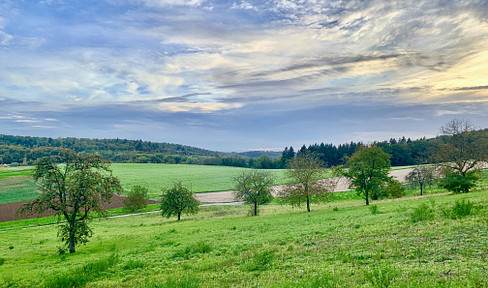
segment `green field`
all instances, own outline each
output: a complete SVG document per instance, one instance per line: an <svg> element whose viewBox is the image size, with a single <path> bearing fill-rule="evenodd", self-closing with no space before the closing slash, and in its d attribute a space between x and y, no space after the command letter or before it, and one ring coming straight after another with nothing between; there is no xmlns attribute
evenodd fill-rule
<svg viewBox="0 0 488 288"><path fill-rule="evenodd" d="M237 175L242 171L249 170L249 168L244 168L217 166L193 165L155 164L129 164L115 163L110 166L115 176L119 178L124 189L129 190L135 185L142 185L149 188L151 198L156 198L162 194L161 189L172 186L172 181L179 180L185 185L191 186L194 193L233 190L235 186L233 177ZM286 183L285 170L272 169L268 170L273 176L277 185Z"/></svg>
<svg viewBox="0 0 488 288"><path fill-rule="evenodd" d="M237 175L242 171L249 170L249 168L226 167L220 166L188 165L160 164L148 164L116 163L110 165L113 172L120 180L125 191L129 190L135 185L141 185L149 188L149 197L156 200L162 193L162 189L170 187L173 181L178 180L191 187L194 193L221 191L233 190L235 185L232 177ZM16 169L0 169L0 204L34 199L37 197L36 186L31 177L33 167L21 168ZM269 169L271 170L265 170L272 174L276 185L282 184L286 183L285 170Z"/></svg>
<svg viewBox="0 0 488 288"><path fill-rule="evenodd" d="M23 167L19 167L14 169L4 169L0 168L0 204L22 201L27 200L32 200L38 197L37 187L33 180L31 176L32 172L31 167L27 168Z"/></svg>
<svg viewBox="0 0 488 288"><path fill-rule="evenodd" d="M339 200L323 205L313 205L311 213L281 205L269 205L262 208L260 217L248 217L248 207L203 207L200 213L177 222L173 219L164 219L157 213L91 222L95 235L87 245L78 247L77 252L71 255L57 253L59 244L54 226L24 229L16 229L0 232L0 287L74 287L332 287L487 287L488 280L488 191L479 191L461 195L440 194L374 202L377 208L376 214L360 200ZM457 219L449 216L456 202L461 200L474 204L470 215ZM414 218L422 204L430 218L423 220Z"/></svg>

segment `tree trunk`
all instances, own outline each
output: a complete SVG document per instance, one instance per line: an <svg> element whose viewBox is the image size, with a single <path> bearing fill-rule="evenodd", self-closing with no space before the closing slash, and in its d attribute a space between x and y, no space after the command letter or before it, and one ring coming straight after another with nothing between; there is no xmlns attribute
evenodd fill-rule
<svg viewBox="0 0 488 288"><path fill-rule="evenodd" d="M367 190L365 192L366 205L368 206L369 204L369 194Z"/></svg>
<svg viewBox="0 0 488 288"><path fill-rule="evenodd" d="M177 215L177 220L180 221L181 213L182 212L178 212Z"/></svg>
<svg viewBox="0 0 488 288"><path fill-rule="evenodd" d="M254 205L254 216L257 216L257 202L255 202Z"/></svg>
<svg viewBox="0 0 488 288"><path fill-rule="evenodd" d="M312 211L310 209L310 200L308 195L306 199L307 199L307 212L308 212Z"/></svg>
<svg viewBox="0 0 488 288"><path fill-rule="evenodd" d="M75 249L74 234L73 236L71 232L69 236L68 243L69 253L72 254L70 253L75 253Z"/></svg>
<svg viewBox="0 0 488 288"><path fill-rule="evenodd" d="M423 185L421 182L419 186L420 186L420 196L424 195L423 194Z"/></svg>

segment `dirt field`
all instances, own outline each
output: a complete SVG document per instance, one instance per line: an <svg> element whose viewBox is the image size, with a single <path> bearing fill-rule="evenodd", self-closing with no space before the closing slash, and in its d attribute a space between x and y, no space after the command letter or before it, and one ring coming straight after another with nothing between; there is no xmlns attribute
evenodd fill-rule
<svg viewBox="0 0 488 288"><path fill-rule="evenodd" d="M4 204L0 204L0 222L12 221L16 220L43 217L54 215L52 211L46 212L40 215L36 214L26 214L19 216L16 215L16 212L21 206L30 201L23 201L21 202L10 203ZM120 196L116 195L112 199L111 203L104 203L103 207L105 210L110 209L119 208L124 206L123 202L124 198ZM157 201L149 200L149 204L157 203Z"/></svg>

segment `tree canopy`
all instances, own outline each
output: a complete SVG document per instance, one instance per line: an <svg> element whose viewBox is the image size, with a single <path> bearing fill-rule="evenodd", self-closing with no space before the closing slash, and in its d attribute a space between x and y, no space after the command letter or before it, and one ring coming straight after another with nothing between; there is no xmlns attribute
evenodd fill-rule
<svg viewBox="0 0 488 288"><path fill-rule="evenodd" d="M290 201L293 206L301 206L305 201L307 209L307 212L311 212L310 205L312 198L316 199L318 201L326 201L329 192L333 192L336 185L335 179L325 179L327 175L325 170L322 166L322 163L315 154L301 153L289 162L287 173L290 180L286 188L281 192L281 196L286 200Z"/></svg>
<svg viewBox="0 0 488 288"><path fill-rule="evenodd" d="M353 188L357 191L358 195L362 195L366 201L366 205L369 205L369 200L376 198L375 196L379 195L381 188L391 180L390 176L388 174L391 168L390 161L390 155L386 153L380 148L376 146L366 147L368 146L363 146L349 158L347 163L348 169L343 171L343 175L351 180L351 188Z"/></svg>
<svg viewBox="0 0 488 288"><path fill-rule="evenodd" d="M467 192L476 185L478 178L478 171L482 168L482 164L488 162L488 135L476 133L473 125L468 119L453 119L445 125L441 127L440 132L444 135L435 155L435 160L440 163L439 165L443 167L445 177L440 184L447 189L456 193L463 192Z"/></svg>
<svg viewBox="0 0 488 288"><path fill-rule="evenodd" d="M258 206L269 203L273 198L269 189L269 187L273 184L273 180L268 172L266 172L255 170L249 171L244 171L234 178L236 185L236 198L245 202L245 203L253 205L253 215L256 216L258 215Z"/></svg>
<svg viewBox="0 0 488 288"><path fill-rule="evenodd" d="M162 215L168 218L172 216L172 215L176 215L179 222L182 213L189 214L194 214L198 212L199 208L199 202L193 196L193 194L190 189L182 185L181 181L175 181L172 187L163 190L163 194L161 198L161 205Z"/></svg>
<svg viewBox="0 0 488 288"><path fill-rule="evenodd" d="M41 158L35 165L34 178L38 184L41 192L38 198L26 204L21 208L21 212L29 211L41 214L45 211L52 210L57 215L59 220L64 219L65 224L61 226L58 234L68 248L70 253L74 253L76 245L86 243L93 233L86 222L91 218L90 212L96 212L100 216L105 216L105 212L102 207L102 202L110 202L113 194L122 192L122 188L117 178L113 176L108 166L99 155L93 154L82 156L70 150L65 150L62 156ZM55 164L60 162L64 164Z"/></svg>

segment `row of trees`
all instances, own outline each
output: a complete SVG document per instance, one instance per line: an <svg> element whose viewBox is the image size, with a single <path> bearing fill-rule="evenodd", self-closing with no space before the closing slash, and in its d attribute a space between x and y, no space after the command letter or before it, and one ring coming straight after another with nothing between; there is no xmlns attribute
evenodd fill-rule
<svg viewBox="0 0 488 288"><path fill-rule="evenodd" d="M44 157L37 161L33 175L41 191L39 198L23 206L21 212L29 211L40 213L51 209L60 219L64 219L65 224L60 226L59 235L68 248L70 253L74 253L76 244L85 243L93 233L86 223L91 219L93 212L99 216L105 216L101 203L110 201L114 193L121 193L122 189L118 179L112 175L111 171L100 155L81 155L66 149L61 156ZM462 119L454 119L440 129L446 136L434 155L440 163L437 167L441 167L443 178L439 184L453 193L467 192L476 185L482 165L488 161L488 138L479 137L469 121ZM339 166L333 169L335 176L342 176L350 179L351 187L364 197L366 204L385 195L397 195L402 185L387 174L391 170L390 156L377 145L363 146L348 158L345 166ZM306 202L307 212L311 211L310 207L312 200L327 201L329 195L336 187L337 177L327 178L323 163L316 154L303 152L289 160L287 172L290 182L278 195L298 207ZM253 215L258 215L258 206L268 203L273 198L270 188L274 181L266 171L253 170L234 177L238 198L253 206ZM190 189L186 188L179 182L175 182L173 187L163 190L161 201L162 215L168 217L176 215L179 221L182 213L197 213L199 202L194 199ZM421 187L433 179L435 171L427 166L417 166L408 177L418 182ZM140 187L134 187L129 196L143 199L147 198L147 189Z"/></svg>

